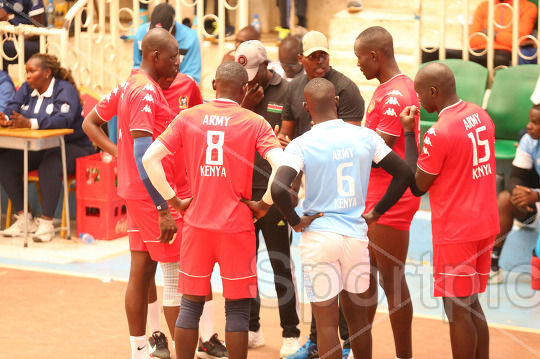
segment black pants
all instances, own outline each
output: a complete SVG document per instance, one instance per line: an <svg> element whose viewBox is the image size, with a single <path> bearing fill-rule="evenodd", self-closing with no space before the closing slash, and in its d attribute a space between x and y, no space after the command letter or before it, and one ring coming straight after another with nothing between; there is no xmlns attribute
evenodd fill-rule
<svg viewBox="0 0 540 359"><path fill-rule="evenodd" d="M349 331L348 326L343 314L342 309L340 304L339 309L339 331L340 337L344 342L343 349L350 349L349 335ZM309 338L313 343L317 344L317 335L316 322L315 318L312 313L312 319Z"/></svg>
<svg viewBox="0 0 540 359"><path fill-rule="evenodd" d="M257 241L257 251L259 246L259 233L262 231L266 245L271 265L274 275L275 288L277 293L280 319L283 337L299 337L300 331L298 327L299 321L297 310L297 301L295 289L292 277L290 247L292 237L291 237L288 225L281 214L274 205L272 206L266 215L255 223L255 229ZM257 298L251 300L251 307L249 331L258 331L260 327L260 298L259 291L257 291ZM265 191L264 189L253 189L253 199L258 200L262 197Z"/></svg>
<svg viewBox="0 0 540 359"><path fill-rule="evenodd" d="M502 65L506 66L510 66L511 62L511 52L506 50L494 49L494 67L500 66ZM428 53L422 50L422 63L438 60L439 58L439 50L434 51L436 52ZM469 54L469 60L477 63L487 68L487 52L485 55L479 56L473 54ZM462 59L462 50L452 49L446 49L446 58L449 59L451 58L456 59Z"/></svg>
<svg viewBox="0 0 540 359"><path fill-rule="evenodd" d="M42 214L47 217L54 217L55 212L62 189L63 184L62 179L63 173L60 147L55 147L50 149L39 151L28 151L28 171L38 170L42 197ZM24 210L24 186L23 179L24 167L23 169L24 153L22 150L5 150L0 155L0 183L4 188L9 197L13 203L14 213ZM76 144L66 143L66 165L68 174L75 174L75 158L82 157L96 152L92 145L80 146Z"/></svg>
<svg viewBox="0 0 540 359"><path fill-rule="evenodd" d="M30 40L26 39L24 42L24 47L25 57L24 62L27 62L31 56L39 52L39 39L35 40ZM17 55L13 41L6 41L3 47L4 53L11 58ZM13 64L18 64L18 59L10 61L3 59L3 71L8 71L8 65Z"/></svg>

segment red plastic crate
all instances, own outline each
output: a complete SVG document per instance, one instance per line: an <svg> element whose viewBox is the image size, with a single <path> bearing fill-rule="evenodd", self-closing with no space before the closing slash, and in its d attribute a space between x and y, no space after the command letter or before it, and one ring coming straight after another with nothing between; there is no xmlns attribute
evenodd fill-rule
<svg viewBox="0 0 540 359"><path fill-rule="evenodd" d="M76 159L76 196L77 200L88 199L109 200L118 198L117 191L117 160L104 152L94 154ZM103 160L109 156L109 162Z"/></svg>
<svg viewBox="0 0 540 359"><path fill-rule="evenodd" d="M110 240L127 235L127 214L124 200L119 197L111 200L103 200L77 199L77 237L82 233L90 233L95 239L104 240Z"/></svg>

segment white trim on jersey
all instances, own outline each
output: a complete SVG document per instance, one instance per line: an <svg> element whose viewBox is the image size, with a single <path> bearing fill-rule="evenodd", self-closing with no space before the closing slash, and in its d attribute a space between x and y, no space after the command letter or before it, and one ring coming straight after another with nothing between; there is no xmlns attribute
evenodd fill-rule
<svg viewBox="0 0 540 359"><path fill-rule="evenodd" d="M424 169L419 165L417 165L419 169L423 170L422 171L431 175L439 175L439 173L432 173L428 171L427 171Z"/></svg>
<svg viewBox="0 0 540 359"><path fill-rule="evenodd" d="M512 161L512 165L519 168L526 169L532 169L534 165L534 161L532 157L529 153L523 151L518 148L516 151L516 154L514 160Z"/></svg>
<svg viewBox="0 0 540 359"><path fill-rule="evenodd" d="M401 136L399 134L397 135L390 133L384 131L378 128L375 130L391 136L397 137Z"/></svg>

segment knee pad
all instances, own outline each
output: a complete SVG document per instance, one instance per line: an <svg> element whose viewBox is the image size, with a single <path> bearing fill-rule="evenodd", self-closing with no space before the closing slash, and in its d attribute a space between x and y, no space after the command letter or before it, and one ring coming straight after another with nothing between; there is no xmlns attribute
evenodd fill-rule
<svg viewBox="0 0 540 359"><path fill-rule="evenodd" d="M181 302L180 312L175 326L184 329L199 329L199 324L200 318L202 314L204 306L204 302L195 302L188 300L184 297L182 297Z"/></svg>
<svg viewBox="0 0 540 359"><path fill-rule="evenodd" d="M181 305L182 294L177 292L178 284L178 262L164 263L159 262L162 269L164 281L163 306L168 307L173 307Z"/></svg>
<svg viewBox="0 0 540 359"><path fill-rule="evenodd" d="M250 304L251 305L250 299L244 299L236 301L227 301L225 304L225 311L226 319L225 332L248 332L249 330Z"/></svg>

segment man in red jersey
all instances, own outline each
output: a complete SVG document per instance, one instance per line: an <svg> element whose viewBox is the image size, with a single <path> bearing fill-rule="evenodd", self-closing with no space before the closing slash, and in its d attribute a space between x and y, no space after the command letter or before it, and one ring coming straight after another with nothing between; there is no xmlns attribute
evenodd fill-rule
<svg viewBox="0 0 540 359"><path fill-rule="evenodd" d="M373 323L378 301L377 289L378 291L377 272L380 272L382 286L387 298L391 324L393 332L397 358L412 358L412 338L411 329L413 310L404 270L409 242L409 230L412 219L419 207L420 199L415 197L408 189L398 203L381 216L377 224L369 229L371 273L370 286L365 294L368 299L368 322ZM385 29L379 26L374 26L363 31L355 40L354 51L358 59L357 65L368 80L375 78L380 82L367 109L365 126L375 131L385 140L388 146L402 158L404 158L404 133L398 116L406 106L415 106L419 108L419 104L412 80L399 69L394 56L393 40L391 34ZM381 168L372 168L367 195L365 213L369 213L385 193L393 177ZM415 119L415 139L419 142L419 113Z"/></svg>
<svg viewBox="0 0 540 359"><path fill-rule="evenodd" d="M177 77L179 63L177 43L167 31L162 29L154 29L149 31L143 40L143 61L140 71L132 73L128 80L104 97L86 119L83 127L87 133L97 144L108 152L118 156L118 194L125 199L128 212L128 227L131 255L131 265L130 276L126 293L126 307L132 351L132 358L148 358L148 352L145 335L149 287L155 273L157 261L171 267L177 266L179 260L180 238L169 244L174 238L177 226L182 224L182 220L178 212L168 209L167 204L151 184L142 165L142 156L154 138L163 132L173 118L167 102L158 83ZM106 137L99 127L102 123L118 115L118 148ZM154 356L169 357L165 336L161 333L152 337ZM167 169L168 179L172 185L176 187L173 171L175 165L173 156L168 156L163 162ZM165 310L166 317L175 316L176 311ZM164 266L164 273L171 272Z"/></svg>
<svg viewBox="0 0 540 359"><path fill-rule="evenodd" d="M416 173L415 181L411 186L412 193L418 197L428 191L432 213L434 295L443 298L446 313L450 323L450 334L453 358L489 358L489 333L487 323L477 295L485 291L490 269L491 253L495 237L499 230L499 224L497 207L494 147L494 125L488 114L477 105L460 100L456 93L454 76L448 67L439 63L433 63L421 68L415 79L415 87L422 105L429 113L437 111L439 115L438 121L429 129L424 137L424 146L416 165L418 154L414 137L416 108L407 107L400 116L406 136L406 160Z"/></svg>
<svg viewBox="0 0 540 359"><path fill-rule="evenodd" d="M182 112L148 150L143 160L153 184L174 208L184 209L190 202L179 199L167 181L161 159L171 152L184 151L188 177L194 196L193 201L186 213L180 267L179 291L183 293L181 309L176 325L175 338L178 359L193 358L197 341L199 319L202 312L204 297L210 293L210 279L215 263L219 263L223 286L223 294L226 299L225 309L226 317L226 342L230 358L247 358L250 300L256 296L257 283L255 242L252 207L257 217L264 215L272 203L269 191L263 196L261 201L246 205L241 198L251 198L253 163L256 149L272 166L272 176L282 154L281 147L270 126L264 118L240 107L239 103L243 100L248 80L247 71L237 62L227 62L218 67L213 85L218 99Z"/></svg>

